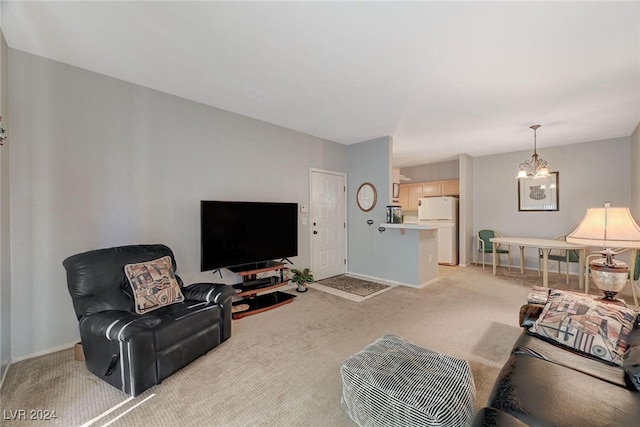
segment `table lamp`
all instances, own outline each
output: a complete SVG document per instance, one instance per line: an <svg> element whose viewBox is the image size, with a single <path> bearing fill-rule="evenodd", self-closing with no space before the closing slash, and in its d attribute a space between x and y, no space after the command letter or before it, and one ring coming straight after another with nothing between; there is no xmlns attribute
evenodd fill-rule
<svg viewBox="0 0 640 427"><path fill-rule="evenodd" d="M566 242L604 248L602 258L592 260L589 264L593 281L604 294L604 300L614 301L617 293L623 289L628 278L629 269L626 263L614 259L615 254L610 248L640 248L640 228L631 215L629 208L620 207L610 208L610 203L606 202L603 208L589 208L581 222L576 229L567 236Z"/></svg>

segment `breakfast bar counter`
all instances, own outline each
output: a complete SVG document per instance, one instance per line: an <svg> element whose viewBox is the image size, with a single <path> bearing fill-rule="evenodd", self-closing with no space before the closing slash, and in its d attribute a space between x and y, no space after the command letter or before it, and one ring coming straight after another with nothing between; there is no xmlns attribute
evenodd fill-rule
<svg viewBox="0 0 640 427"><path fill-rule="evenodd" d="M434 225L433 222L427 223L421 223L417 221L416 222L392 223L381 223L380 226L386 228L409 229L414 230L412 229L423 230L431 230L448 227L449 228L453 227L453 223L447 223L440 225Z"/></svg>
<svg viewBox="0 0 640 427"><path fill-rule="evenodd" d="M421 223L417 222L391 223L379 223L379 230L391 234L391 238L401 240L405 250L400 254L389 254L395 264L402 265L402 277L389 278L397 283L412 287L421 287L438 280L438 245L437 232L438 228L451 227L451 224L445 224Z"/></svg>

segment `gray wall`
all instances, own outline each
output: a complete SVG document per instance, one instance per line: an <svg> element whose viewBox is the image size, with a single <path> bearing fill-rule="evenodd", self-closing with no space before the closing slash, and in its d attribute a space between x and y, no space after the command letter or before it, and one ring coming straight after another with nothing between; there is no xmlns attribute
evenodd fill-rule
<svg viewBox="0 0 640 427"><path fill-rule="evenodd" d="M414 286L419 284L418 254L419 232L411 231L402 236L399 229L387 229L382 233L377 230L380 224L386 222L386 206L391 202L392 150L392 137L384 137L348 146L348 235L348 272L376 279ZM364 212L359 209L356 202L356 191L363 182L371 182L376 186L378 198L375 208L369 212ZM366 224L369 219L374 220L372 225Z"/></svg>
<svg viewBox="0 0 640 427"><path fill-rule="evenodd" d="M459 160L448 161L405 168L401 168L401 174L411 179L411 182L418 182L433 181L453 179L459 179L460 174L459 169Z"/></svg>
<svg viewBox="0 0 640 427"><path fill-rule="evenodd" d="M99 247L142 242L165 242L175 250L179 272L187 282L211 279L211 273L199 273L199 199L267 200L309 203L309 167L348 173L349 271L403 283L412 281L406 274L414 261L403 255L408 240L396 230L379 233L376 226L385 220L385 206L389 202L392 140L388 137L347 147L10 49L8 70L0 69L4 80L9 75L9 112L4 111L11 144L0 151L0 230L1 236L0 341L3 370L9 352L14 359L66 346L77 339L77 329L61 261L70 254ZM637 165L640 140L637 129L633 137L540 150L541 154L560 175L560 213L517 213L516 166L532 154L528 151L476 158L465 163L461 177L468 198L465 209L473 212L473 230L492 226L508 234L535 233L547 238L573 229L588 207L610 200L616 205L640 203L637 172L633 168L635 188L630 196L631 140ZM372 213L365 214L355 208L355 191L363 181L373 181L378 190L378 204ZM309 266L309 226L300 226L300 256L293 262ZM374 226L365 225L368 218L374 219ZM7 252L11 232L11 259ZM8 152L12 169L8 175ZM434 179L458 178L440 175ZM8 214L13 217L8 230ZM2 100L7 94L2 86Z"/></svg>
<svg viewBox="0 0 640 427"><path fill-rule="evenodd" d="M473 240L474 236L473 227L474 197L473 199L474 189L473 175L474 167L474 159L470 156L462 153L459 157L460 184L459 207L459 265L464 266L473 261Z"/></svg>
<svg viewBox="0 0 640 427"><path fill-rule="evenodd" d="M635 220L640 224L640 122L631 136L631 162L632 166L631 169L631 211Z"/></svg>
<svg viewBox="0 0 640 427"><path fill-rule="evenodd" d="M287 201L309 204L309 167L346 173L346 150L345 146L237 115L32 55L9 49L11 131L11 255L12 359L35 354L72 343L79 337L61 261L67 256L90 249L128 244L163 242L174 250L180 275L188 282L219 279L199 270L199 203L200 199ZM309 226L299 226L299 257L292 260L298 265L309 265Z"/></svg>
<svg viewBox="0 0 640 427"><path fill-rule="evenodd" d="M384 272L380 262L384 237L378 231L378 225L386 220L386 207L390 199L389 183L391 179L391 170L390 163L392 144L390 137L386 137L347 146L349 175L347 190L348 240L348 270L353 273L379 278L383 278ZM358 187L365 182L373 183L377 191L377 202L373 210L369 212L364 212L358 208L356 201L356 195ZM370 226L366 223L370 218L375 223Z"/></svg>
<svg viewBox="0 0 640 427"><path fill-rule="evenodd" d="M474 213L473 222L474 234L481 228L495 229L506 235L550 238L572 231L579 223L589 207L603 206L604 201L610 201L613 206L629 206L631 199L631 182L630 137L540 149L538 154L548 162L551 171L559 171L559 212L518 212L518 205L516 176L519 164L531 157L532 151L523 151L475 158L473 168L474 181L473 198ZM537 268L537 259L535 250L525 250L526 265L531 268ZM512 261L519 265L519 248L512 248Z"/></svg>
<svg viewBox="0 0 640 427"><path fill-rule="evenodd" d="M11 358L11 309L10 244L10 223L9 219L10 205L9 156L11 139L6 142L0 149L0 383L4 376ZM0 115L4 117L0 126L6 129L9 121L8 109L8 48L4 36L0 32ZM7 136L11 132L7 130Z"/></svg>

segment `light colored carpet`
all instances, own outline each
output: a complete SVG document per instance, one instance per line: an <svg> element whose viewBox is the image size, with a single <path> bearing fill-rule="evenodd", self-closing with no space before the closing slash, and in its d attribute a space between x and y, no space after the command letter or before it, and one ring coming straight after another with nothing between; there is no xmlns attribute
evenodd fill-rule
<svg viewBox="0 0 640 427"><path fill-rule="evenodd" d="M256 315L233 321L233 338L133 400L89 373L82 362L74 361L71 349L11 364L0 393L2 411L31 410L55 410L57 418L49 422L22 420L3 420L3 426L81 426L108 410L113 411L89 425L102 426L355 426L340 407L341 388L340 365L344 360L385 334L394 334L423 347L468 360L471 365L477 392L476 408L484 406L497 375L520 331L517 323L519 307L525 302L529 287L476 267L440 267L440 281L420 289L397 286L373 298L357 303L310 288L309 292L298 294L293 303Z"/></svg>

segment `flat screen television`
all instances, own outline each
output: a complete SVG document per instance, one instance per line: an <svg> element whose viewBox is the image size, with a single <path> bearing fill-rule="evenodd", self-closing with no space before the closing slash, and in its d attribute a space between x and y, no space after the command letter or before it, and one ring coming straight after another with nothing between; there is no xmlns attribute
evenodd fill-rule
<svg viewBox="0 0 640 427"><path fill-rule="evenodd" d="M201 272L221 268L228 268L234 271L242 271L269 265L269 261L298 256L298 203L228 201L201 201Z"/></svg>

